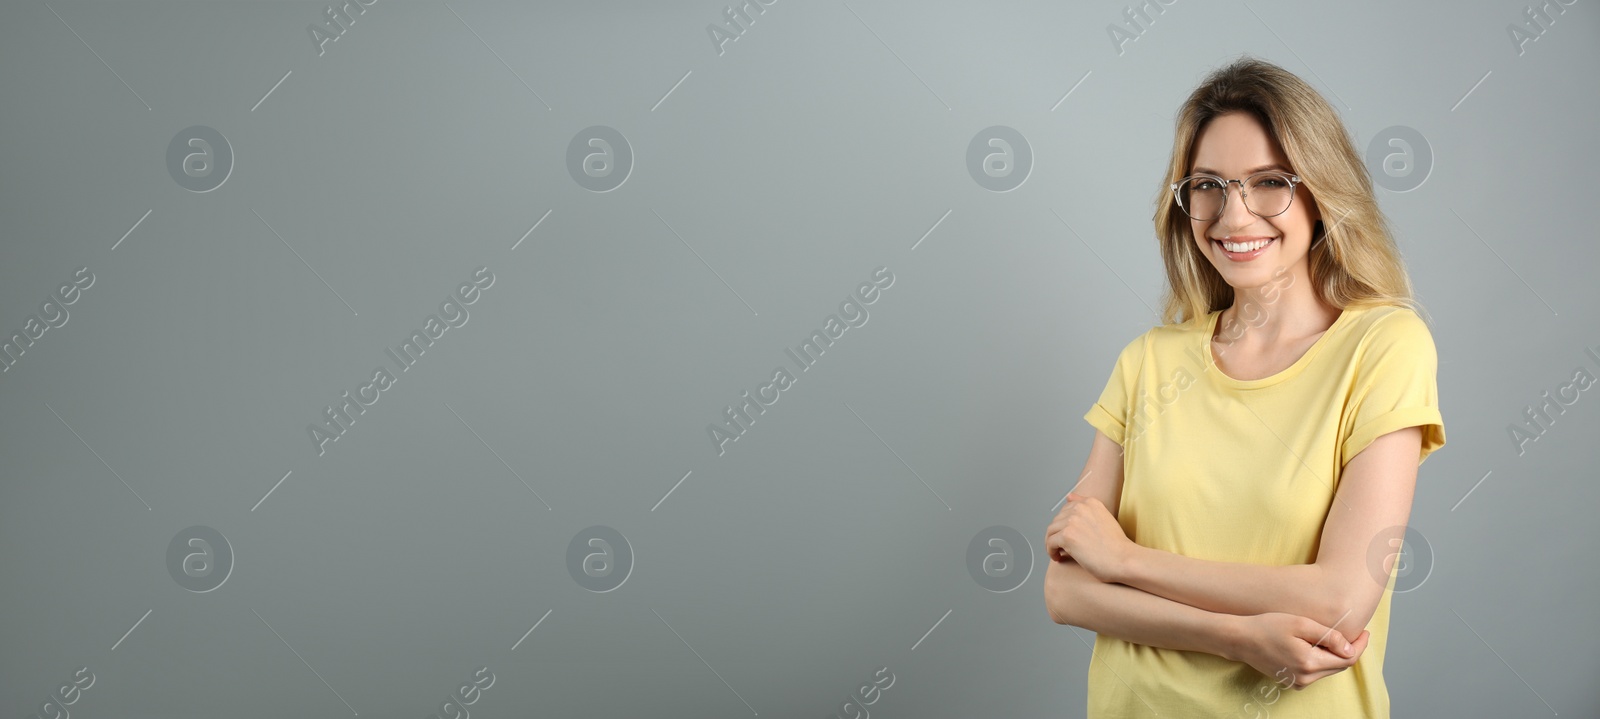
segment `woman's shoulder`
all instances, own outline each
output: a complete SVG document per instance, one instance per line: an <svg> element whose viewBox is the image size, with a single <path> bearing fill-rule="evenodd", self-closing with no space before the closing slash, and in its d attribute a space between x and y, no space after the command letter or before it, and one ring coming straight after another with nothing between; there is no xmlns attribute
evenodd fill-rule
<svg viewBox="0 0 1600 719"><path fill-rule="evenodd" d="M1171 323L1151 325L1125 341L1117 359L1122 365L1136 372L1152 364L1165 366L1175 362L1189 362L1203 367L1204 361L1199 354L1203 347L1202 337L1207 326L1208 316L1202 315L1197 323L1193 320Z"/></svg>
<svg viewBox="0 0 1600 719"><path fill-rule="evenodd" d="M1396 305L1374 305L1357 308L1346 308L1347 313L1354 311L1350 321L1346 325L1344 336L1339 341L1347 346L1349 354L1354 361L1383 365L1396 360L1436 365L1438 354L1432 333L1427 322L1411 307Z"/></svg>
<svg viewBox="0 0 1600 719"><path fill-rule="evenodd" d="M1344 312L1353 314L1348 326L1354 330L1351 334L1365 342L1405 342L1432 341L1432 334L1428 323L1411 307L1400 305L1368 305L1366 306L1345 308Z"/></svg>
<svg viewBox="0 0 1600 719"><path fill-rule="evenodd" d="M1199 337L1204 337L1211 326L1212 319L1219 311L1214 310L1207 313L1176 322L1153 325L1140 335L1139 339L1144 340L1149 346L1162 348L1185 347L1197 341Z"/></svg>

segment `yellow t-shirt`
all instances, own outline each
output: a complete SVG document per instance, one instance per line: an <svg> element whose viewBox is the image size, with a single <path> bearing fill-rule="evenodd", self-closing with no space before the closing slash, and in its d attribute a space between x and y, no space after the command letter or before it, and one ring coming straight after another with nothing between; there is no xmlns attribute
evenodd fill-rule
<svg viewBox="0 0 1600 719"><path fill-rule="evenodd" d="M1278 374L1255 380L1234 380L1216 368L1210 342L1220 313L1215 311L1194 321L1154 327L1125 346L1097 403L1084 419L1123 447L1124 480L1117 519L1128 537L1140 545L1205 560L1280 566L1314 563L1322 529L1344 466L1379 435L1410 426L1423 426L1422 459L1446 443L1436 388L1437 352L1427 325L1408 307L1348 308L1298 360ZM1201 652L1179 651L1132 643L1102 634L1096 638L1088 678L1089 719L1136 717L1222 717L1296 719L1389 718L1389 699L1382 671L1396 570L1392 573L1369 625L1369 644L1355 665L1296 692L1248 665ZM1239 328L1225 328L1224 340Z"/></svg>

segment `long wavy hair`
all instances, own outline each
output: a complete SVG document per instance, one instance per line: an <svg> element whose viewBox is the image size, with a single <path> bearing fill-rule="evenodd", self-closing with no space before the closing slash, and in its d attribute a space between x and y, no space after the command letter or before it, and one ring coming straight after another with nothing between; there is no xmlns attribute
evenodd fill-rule
<svg viewBox="0 0 1600 719"><path fill-rule="evenodd" d="M1234 290L1197 249L1189 219L1176 202L1169 186L1190 173L1200 133L1212 119L1226 112L1251 112L1283 151L1296 175L1303 178L1296 191L1311 195L1323 218L1315 224L1307 263L1314 292L1333 307L1401 306L1425 315L1414 295L1404 262L1376 200L1369 173L1337 113L1321 95L1299 77L1269 62L1245 56L1208 74L1182 105L1175 122L1175 136L1169 167L1156 196L1154 223L1168 283L1163 298L1162 322L1168 324L1204 319L1210 312L1228 308L1234 301Z"/></svg>

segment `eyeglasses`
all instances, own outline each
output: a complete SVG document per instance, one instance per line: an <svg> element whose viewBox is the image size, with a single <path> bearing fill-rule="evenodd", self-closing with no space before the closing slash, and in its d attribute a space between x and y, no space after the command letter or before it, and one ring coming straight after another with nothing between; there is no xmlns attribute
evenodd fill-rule
<svg viewBox="0 0 1600 719"><path fill-rule="evenodd" d="M1212 175L1192 175L1172 184L1171 188L1180 207L1188 216L1197 221L1211 221L1221 216L1228 197L1229 183L1239 183L1240 194L1247 210L1260 217L1272 217L1286 212L1292 202L1295 186L1302 181L1299 176L1277 171L1264 171L1240 180L1228 180Z"/></svg>

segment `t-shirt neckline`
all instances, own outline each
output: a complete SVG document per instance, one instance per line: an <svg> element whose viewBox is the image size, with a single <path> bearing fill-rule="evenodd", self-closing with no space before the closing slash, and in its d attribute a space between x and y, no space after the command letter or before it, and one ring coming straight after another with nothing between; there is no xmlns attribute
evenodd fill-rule
<svg viewBox="0 0 1600 719"><path fill-rule="evenodd" d="M1228 386L1243 389L1251 389L1274 385L1298 375L1313 359L1330 337L1355 311L1351 308L1345 308L1323 334L1290 366L1273 375L1267 377L1250 380L1236 379L1224 373L1216 363L1212 350L1212 338L1215 333L1216 325L1220 318L1221 310L1211 312L1200 338L1202 355L1209 364L1208 369L1213 372L1218 381Z"/></svg>

